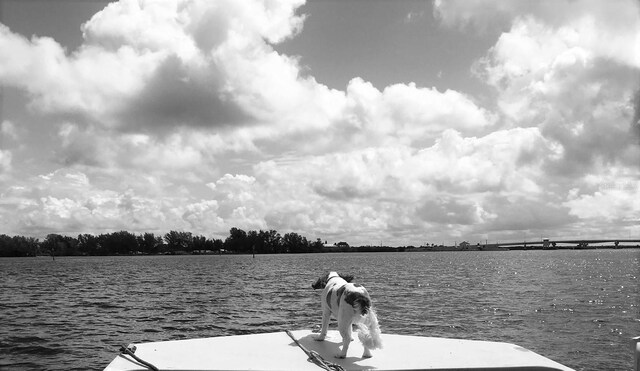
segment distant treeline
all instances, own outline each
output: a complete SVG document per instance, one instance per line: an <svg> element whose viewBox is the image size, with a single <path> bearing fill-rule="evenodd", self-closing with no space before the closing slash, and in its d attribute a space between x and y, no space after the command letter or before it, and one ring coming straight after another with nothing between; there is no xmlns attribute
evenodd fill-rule
<svg viewBox="0 0 640 371"><path fill-rule="evenodd" d="M397 251L397 249L386 247L365 246L352 248L344 241L332 246L327 246L319 239L312 241L296 233L286 233L283 237L275 230L246 231L233 227L226 239L211 239L188 232L172 231L162 236L153 233L135 234L125 231L97 235L83 234L73 237L50 233L43 241L31 237L0 235L0 256L12 257L46 255L61 256L109 255L164 254L248 253L262 254L323 252L342 251Z"/></svg>

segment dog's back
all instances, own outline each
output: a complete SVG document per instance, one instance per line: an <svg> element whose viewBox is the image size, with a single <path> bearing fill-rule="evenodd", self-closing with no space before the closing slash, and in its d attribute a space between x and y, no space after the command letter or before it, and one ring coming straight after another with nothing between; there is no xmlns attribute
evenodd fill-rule
<svg viewBox="0 0 640 371"><path fill-rule="evenodd" d="M369 295L366 289L360 285L348 283L348 284L344 286L350 285L354 287L348 287L347 293L344 298L345 302L353 307L364 317L369 311L371 307L371 300Z"/></svg>
<svg viewBox="0 0 640 371"><path fill-rule="evenodd" d="M322 295L322 304L323 308L329 309L333 315L337 318L338 312L342 298L346 289L349 284L348 282L338 275L328 277L328 281L325 285Z"/></svg>

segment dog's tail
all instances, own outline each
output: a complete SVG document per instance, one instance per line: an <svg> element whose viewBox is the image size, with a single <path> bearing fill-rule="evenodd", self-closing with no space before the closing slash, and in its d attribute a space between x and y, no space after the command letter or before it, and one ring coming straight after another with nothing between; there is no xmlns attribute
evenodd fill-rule
<svg viewBox="0 0 640 371"><path fill-rule="evenodd" d="M381 330L379 326L377 317L372 307L367 312L364 316L363 321L357 325L358 327L358 335L359 339L365 348L372 349L378 349L382 348Z"/></svg>

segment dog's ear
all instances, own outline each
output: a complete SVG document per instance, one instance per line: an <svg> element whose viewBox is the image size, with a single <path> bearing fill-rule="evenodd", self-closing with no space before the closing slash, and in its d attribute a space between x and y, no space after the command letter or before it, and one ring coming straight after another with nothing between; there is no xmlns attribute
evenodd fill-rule
<svg viewBox="0 0 640 371"><path fill-rule="evenodd" d="M317 279L311 286L314 289L323 289L326 287L328 280L328 276L329 274L328 273L323 276Z"/></svg>
<svg viewBox="0 0 640 371"><path fill-rule="evenodd" d="M352 275L347 275L339 274L339 276L347 282L352 282L354 278L354 276Z"/></svg>

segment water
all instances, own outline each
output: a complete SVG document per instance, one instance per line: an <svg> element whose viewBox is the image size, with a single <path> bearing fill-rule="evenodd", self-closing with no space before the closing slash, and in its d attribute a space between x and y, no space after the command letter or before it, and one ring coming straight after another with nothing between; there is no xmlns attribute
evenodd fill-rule
<svg viewBox="0 0 640 371"><path fill-rule="evenodd" d="M513 342L578 370L631 370L633 365L629 338L640 335L638 280L640 251L636 250L607 250L557 251L466 252L290 255L252 256L168 256L49 258L0 258L0 368L10 370L101 370L114 358L120 344L309 328L320 323L319 293L312 290L309 285L324 271L333 270L353 274L370 292L384 332L404 334Z"/></svg>

